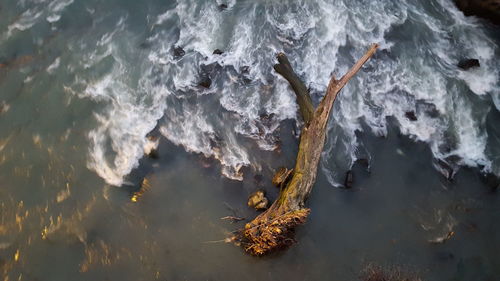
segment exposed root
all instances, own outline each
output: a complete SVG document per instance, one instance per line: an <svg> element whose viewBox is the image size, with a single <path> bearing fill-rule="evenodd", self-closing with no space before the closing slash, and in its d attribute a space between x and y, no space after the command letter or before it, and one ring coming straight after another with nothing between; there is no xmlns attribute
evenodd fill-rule
<svg viewBox="0 0 500 281"><path fill-rule="evenodd" d="M250 223L246 224L244 229L236 233L235 237L231 240L237 241L241 244L246 252L252 255L259 256L269 253L273 251L286 248L295 243L294 235L295 233L295 227L304 224L309 213L310 213L310 209L304 209L306 208L288 212L272 218L268 218L267 216L260 216Z"/></svg>
<svg viewBox="0 0 500 281"><path fill-rule="evenodd" d="M246 220L245 218L233 216L225 216L227 217L222 217L221 220L226 220L233 224L241 221Z"/></svg>

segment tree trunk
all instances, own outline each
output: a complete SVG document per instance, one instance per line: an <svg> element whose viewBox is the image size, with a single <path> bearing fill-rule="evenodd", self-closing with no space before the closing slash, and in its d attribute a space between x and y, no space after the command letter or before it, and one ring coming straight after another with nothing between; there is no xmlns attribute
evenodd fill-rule
<svg viewBox="0 0 500 281"><path fill-rule="evenodd" d="M339 80L332 77L328 86L326 94L315 111L307 89L294 72L284 53L277 54L279 63L273 68L289 81L296 94L302 117L305 123L301 133L299 149L294 170L290 180L282 188L278 198L268 210L258 216L252 221L246 224L244 229L239 231L232 239L238 243L249 253L253 255L264 255L274 250L290 246L294 241L294 231L296 226L304 223L311 209L305 208L305 202L311 191L316 179L318 165L325 141L327 124L336 96L352 77L360 70L363 65L375 52L379 45L373 44L363 57Z"/></svg>

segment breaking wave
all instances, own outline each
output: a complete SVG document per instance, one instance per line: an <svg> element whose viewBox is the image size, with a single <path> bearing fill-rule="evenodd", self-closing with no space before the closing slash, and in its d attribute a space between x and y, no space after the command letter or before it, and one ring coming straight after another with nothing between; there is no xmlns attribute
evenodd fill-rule
<svg viewBox="0 0 500 281"><path fill-rule="evenodd" d="M380 51L348 85L337 102L321 166L332 185L338 185L344 172L359 158L370 158L354 132L363 130L365 124L377 135L387 135L387 116L393 116L402 132L416 140L428 143L436 159L451 166L467 165L500 174L499 166L487 152L488 135L485 129L485 120L489 110L500 110L500 94L498 44L489 37L484 24L474 18L465 18L449 0L435 0L425 5L417 1L325 1L208 1L182 0L166 2L158 13L152 9L141 19L124 9L110 15L102 14L89 3L83 13L88 13L95 23L80 39L70 43L72 68L77 75L71 88L79 97L93 99L99 106L95 113L96 126L88 135L90 142L88 166L110 184L118 186L125 183L126 176L137 166L148 143L146 135L157 126L164 137L188 151L219 159L224 176L235 179L242 179L241 167L249 166L258 171L263 165L251 151L250 142L262 150L275 150L278 145L277 129L284 119L298 119L294 96L285 81L273 72L274 56L279 51L286 51L299 74L310 88L315 102L319 101L332 74L340 76L360 57L371 43L380 43ZM8 28L7 37L18 31L27 30L43 19L50 23L56 22L72 0L46 0L24 11ZM456 65L463 58L478 58L481 68L463 71ZM134 23L144 21L146 27L138 31ZM200 86L200 80L211 84L209 88ZM223 54L213 54L215 49L223 50ZM25 0L19 6L32 6Z"/></svg>

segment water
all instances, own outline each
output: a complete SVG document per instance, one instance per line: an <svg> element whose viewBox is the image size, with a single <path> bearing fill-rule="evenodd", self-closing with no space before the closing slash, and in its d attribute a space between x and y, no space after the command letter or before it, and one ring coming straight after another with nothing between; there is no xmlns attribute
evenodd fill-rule
<svg viewBox="0 0 500 281"><path fill-rule="evenodd" d="M499 219L498 197L482 179L484 173L500 174L499 142L500 100L499 35L496 27L475 18L466 18L448 0L418 1L228 1L225 11L218 7L223 1L157 1L1 0L0 5L0 209L0 271L7 280L264 280L356 280L365 263L396 264L416 269L426 280L494 280L498 278ZM272 71L275 52L285 51L311 91L315 104L321 99L331 74L341 76L374 41L382 46L377 54L344 90L335 107L315 189L308 204L313 210L308 224L298 230L298 244L287 252L259 260L246 256L236 246L206 242L224 239L227 233L240 227L220 220L236 209L240 215L251 219L256 214L245 206L246 196L261 186L275 199L277 193L268 180L275 168L293 163L298 141L296 134L301 125L293 95L286 82ZM144 158L144 148L156 145L146 138L149 132L159 137L159 160ZM462 58L478 58L482 67L465 72L455 67ZM130 197L145 176L152 185L135 204ZM354 191L340 190L346 171L353 168L355 177ZM455 235L443 244L428 243L453 231ZM212 80L209 90L198 85L203 75ZM173 48L182 46L185 56L175 56ZM368 159L369 168L354 163L358 159ZM414 112L417 120L409 120L407 112ZM225 52L214 56L215 48Z"/></svg>

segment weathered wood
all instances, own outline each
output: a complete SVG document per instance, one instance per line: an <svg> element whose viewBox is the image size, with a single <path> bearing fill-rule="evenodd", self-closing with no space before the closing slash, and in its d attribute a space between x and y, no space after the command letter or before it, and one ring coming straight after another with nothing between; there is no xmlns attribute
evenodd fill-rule
<svg viewBox="0 0 500 281"><path fill-rule="evenodd" d="M339 80L332 77L328 86L326 94L314 112L312 118L308 121L307 99L304 94L304 89L299 85L303 85L294 73L284 54L280 54L278 58L282 67L274 67L295 83L292 87L296 89L297 99L299 104L306 123L303 128L300 139L299 149L292 177L281 191L278 198L267 211L259 215L251 222L245 225L245 229L241 230L233 239L242 245L247 252L254 255L262 255L277 249L289 246L294 242L294 230L296 226L304 223L310 211L305 206L305 202L311 191L316 179L318 165L325 142L326 136L326 128L331 110L337 95L352 77L360 70L363 65L375 52L378 46L374 43L361 59Z"/></svg>

